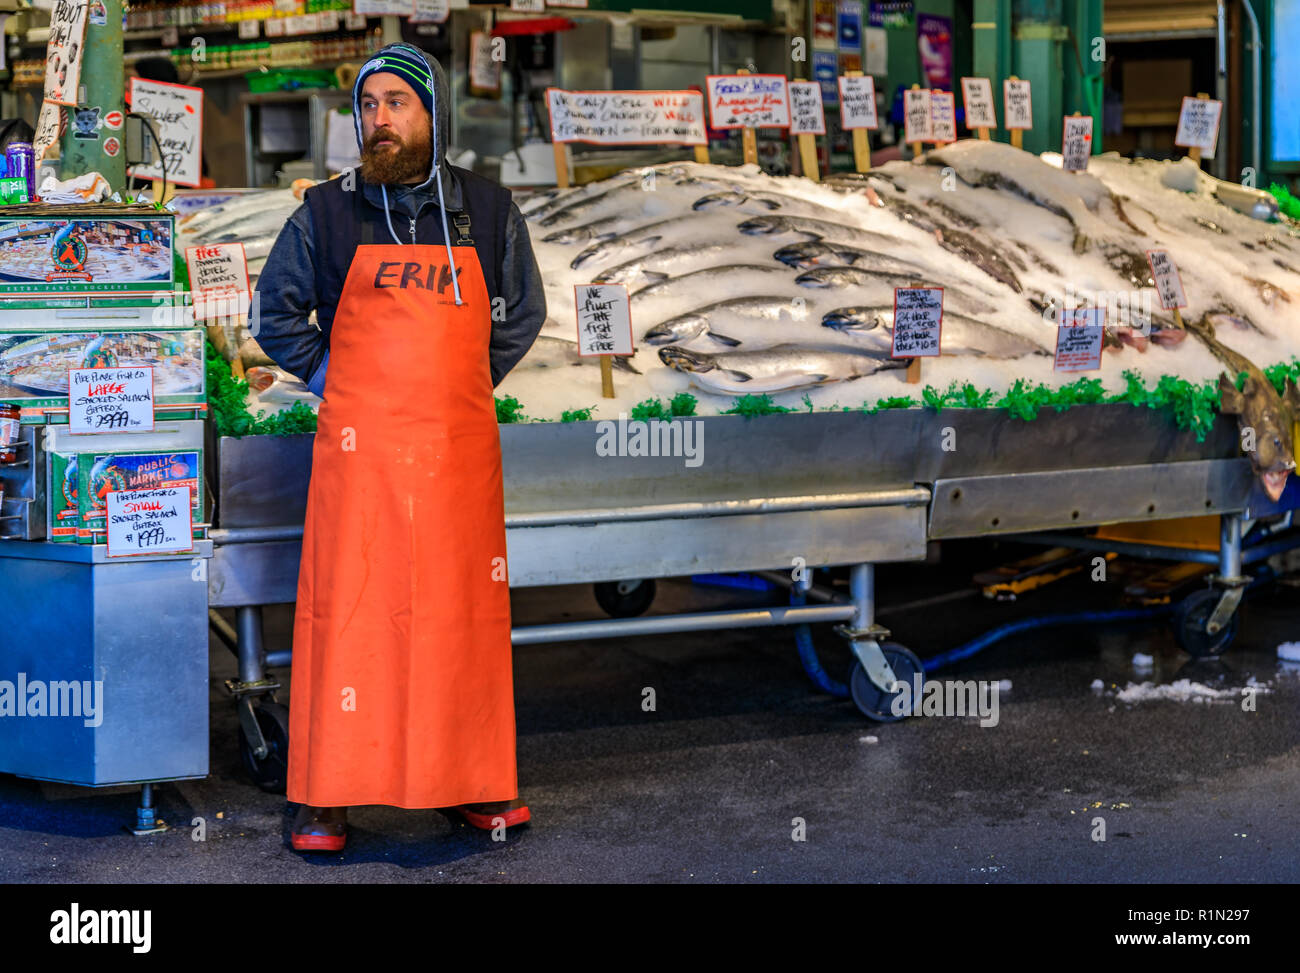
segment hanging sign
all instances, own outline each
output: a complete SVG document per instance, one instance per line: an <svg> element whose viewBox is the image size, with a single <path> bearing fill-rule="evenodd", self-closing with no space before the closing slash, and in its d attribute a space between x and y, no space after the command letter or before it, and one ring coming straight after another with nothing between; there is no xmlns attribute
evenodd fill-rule
<svg viewBox="0 0 1300 973"><path fill-rule="evenodd" d="M77 103L87 21L88 0L54 0L50 13L50 32L48 37L44 89L44 100L60 105L74 107Z"/></svg>

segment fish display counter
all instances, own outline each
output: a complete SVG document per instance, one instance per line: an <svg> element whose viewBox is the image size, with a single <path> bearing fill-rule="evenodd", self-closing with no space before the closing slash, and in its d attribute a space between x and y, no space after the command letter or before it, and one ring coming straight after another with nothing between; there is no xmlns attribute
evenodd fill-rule
<svg viewBox="0 0 1300 973"><path fill-rule="evenodd" d="M0 666L29 684L86 686L77 699L98 709L81 720L0 720L0 772L91 786L199 777L207 774L207 586L193 583L210 556L203 471L206 398L203 337L189 308L172 213L148 205L13 205L0 210L0 405L11 418L0 432L11 443L0 451L0 582L10 609L0 644ZM145 800L140 820L147 823L153 813ZM103 381L79 371L105 369Z"/></svg>
<svg viewBox="0 0 1300 973"><path fill-rule="evenodd" d="M1192 165L1093 157L1086 173L1064 172L1058 158L973 139L823 183L766 176L756 168L677 163L625 171L601 182L519 198L546 285L549 317L536 344L497 389L505 471L510 583L515 586L593 582L616 617L646 606L636 583L673 575L829 565L855 565L849 602L715 615L616 619L515 630L516 643L744 625L839 621L857 654L864 713L889 673L914 661L874 623L871 565L922 558L927 541L1219 514L1225 521L1215 610L1231 614L1242 573L1241 522L1295 506L1293 435L1300 326L1300 234L1290 220L1258 220L1223 201L1234 194ZM262 676L256 605L293 600L310 435L221 439L213 451L219 525L210 589L213 604L238 608L241 622L225 633L248 676ZM626 287L636 351L614 359L612 398L603 396L599 360L578 354L575 288L596 282ZM179 231L197 244L237 238L266 249L297 202L285 191L195 214ZM260 357L253 335L229 332L219 353L248 374L247 405L255 415L313 403L302 382ZM939 356L923 360L917 382L909 359L893 355L897 288L943 288ZM1078 308L1103 308L1095 366L1063 372L1058 345L1063 315ZM1151 260L1163 250L1176 265L1187 300L1180 311L1165 308ZM1221 412L1264 434L1244 440Z"/></svg>

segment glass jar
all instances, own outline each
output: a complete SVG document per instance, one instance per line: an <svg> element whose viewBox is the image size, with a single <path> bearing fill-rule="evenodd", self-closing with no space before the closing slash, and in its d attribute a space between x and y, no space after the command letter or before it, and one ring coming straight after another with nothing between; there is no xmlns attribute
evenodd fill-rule
<svg viewBox="0 0 1300 973"><path fill-rule="evenodd" d="M0 464L13 463L17 458L16 444L19 438L20 424L20 411L17 405L0 403Z"/></svg>

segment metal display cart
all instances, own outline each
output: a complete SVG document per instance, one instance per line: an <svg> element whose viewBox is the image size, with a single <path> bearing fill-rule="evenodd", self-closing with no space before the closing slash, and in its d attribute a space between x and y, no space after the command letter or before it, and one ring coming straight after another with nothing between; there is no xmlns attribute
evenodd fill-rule
<svg viewBox="0 0 1300 973"><path fill-rule="evenodd" d="M770 569L788 573L799 557L809 567L850 566L851 597L812 604L521 626L511 632L514 644L749 627L835 623L855 654L855 698L868 714L888 697L886 687L922 667L915 656L875 622L874 564L923 559L930 539L1016 534L1122 522L1211 515L1236 523L1249 498L1253 477L1230 424L1221 420L1200 444L1164 413L1122 405L1097 405L1044 414L1028 424L997 410L926 410L705 417L678 421L700 422L704 462L692 469L680 457L597 456L598 423L502 425L509 582L514 587L594 582L608 611L628 615L647 602L644 586L657 577ZM291 663L290 650L267 651L261 635L260 605L293 602L313 436L219 438L208 448L216 503L209 605L237 609L234 628L213 612L213 627L238 658L239 677L228 684L239 704L246 767L262 785L274 790L287 737L287 711L272 699L278 685L265 670Z"/></svg>

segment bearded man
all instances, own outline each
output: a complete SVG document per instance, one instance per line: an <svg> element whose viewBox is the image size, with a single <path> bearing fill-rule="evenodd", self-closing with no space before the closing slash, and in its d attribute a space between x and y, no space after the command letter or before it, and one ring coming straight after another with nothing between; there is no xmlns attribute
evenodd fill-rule
<svg viewBox="0 0 1300 973"><path fill-rule="evenodd" d="M396 44L379 51L358 73L352 97L362 169L311 188L277 240L260 275L257 341L270 357L323 398L315 442L295 615L287 797L300 804L290 836L294 849L336 851L345 845L347 807L369 804L439 809L484 829L522 824L531 818L517 791L511 646L500 448L492 390L531 347L546 316L543 287L523 218L506 189L446 162L449 97L443 69L413 45Z"/></svg>

